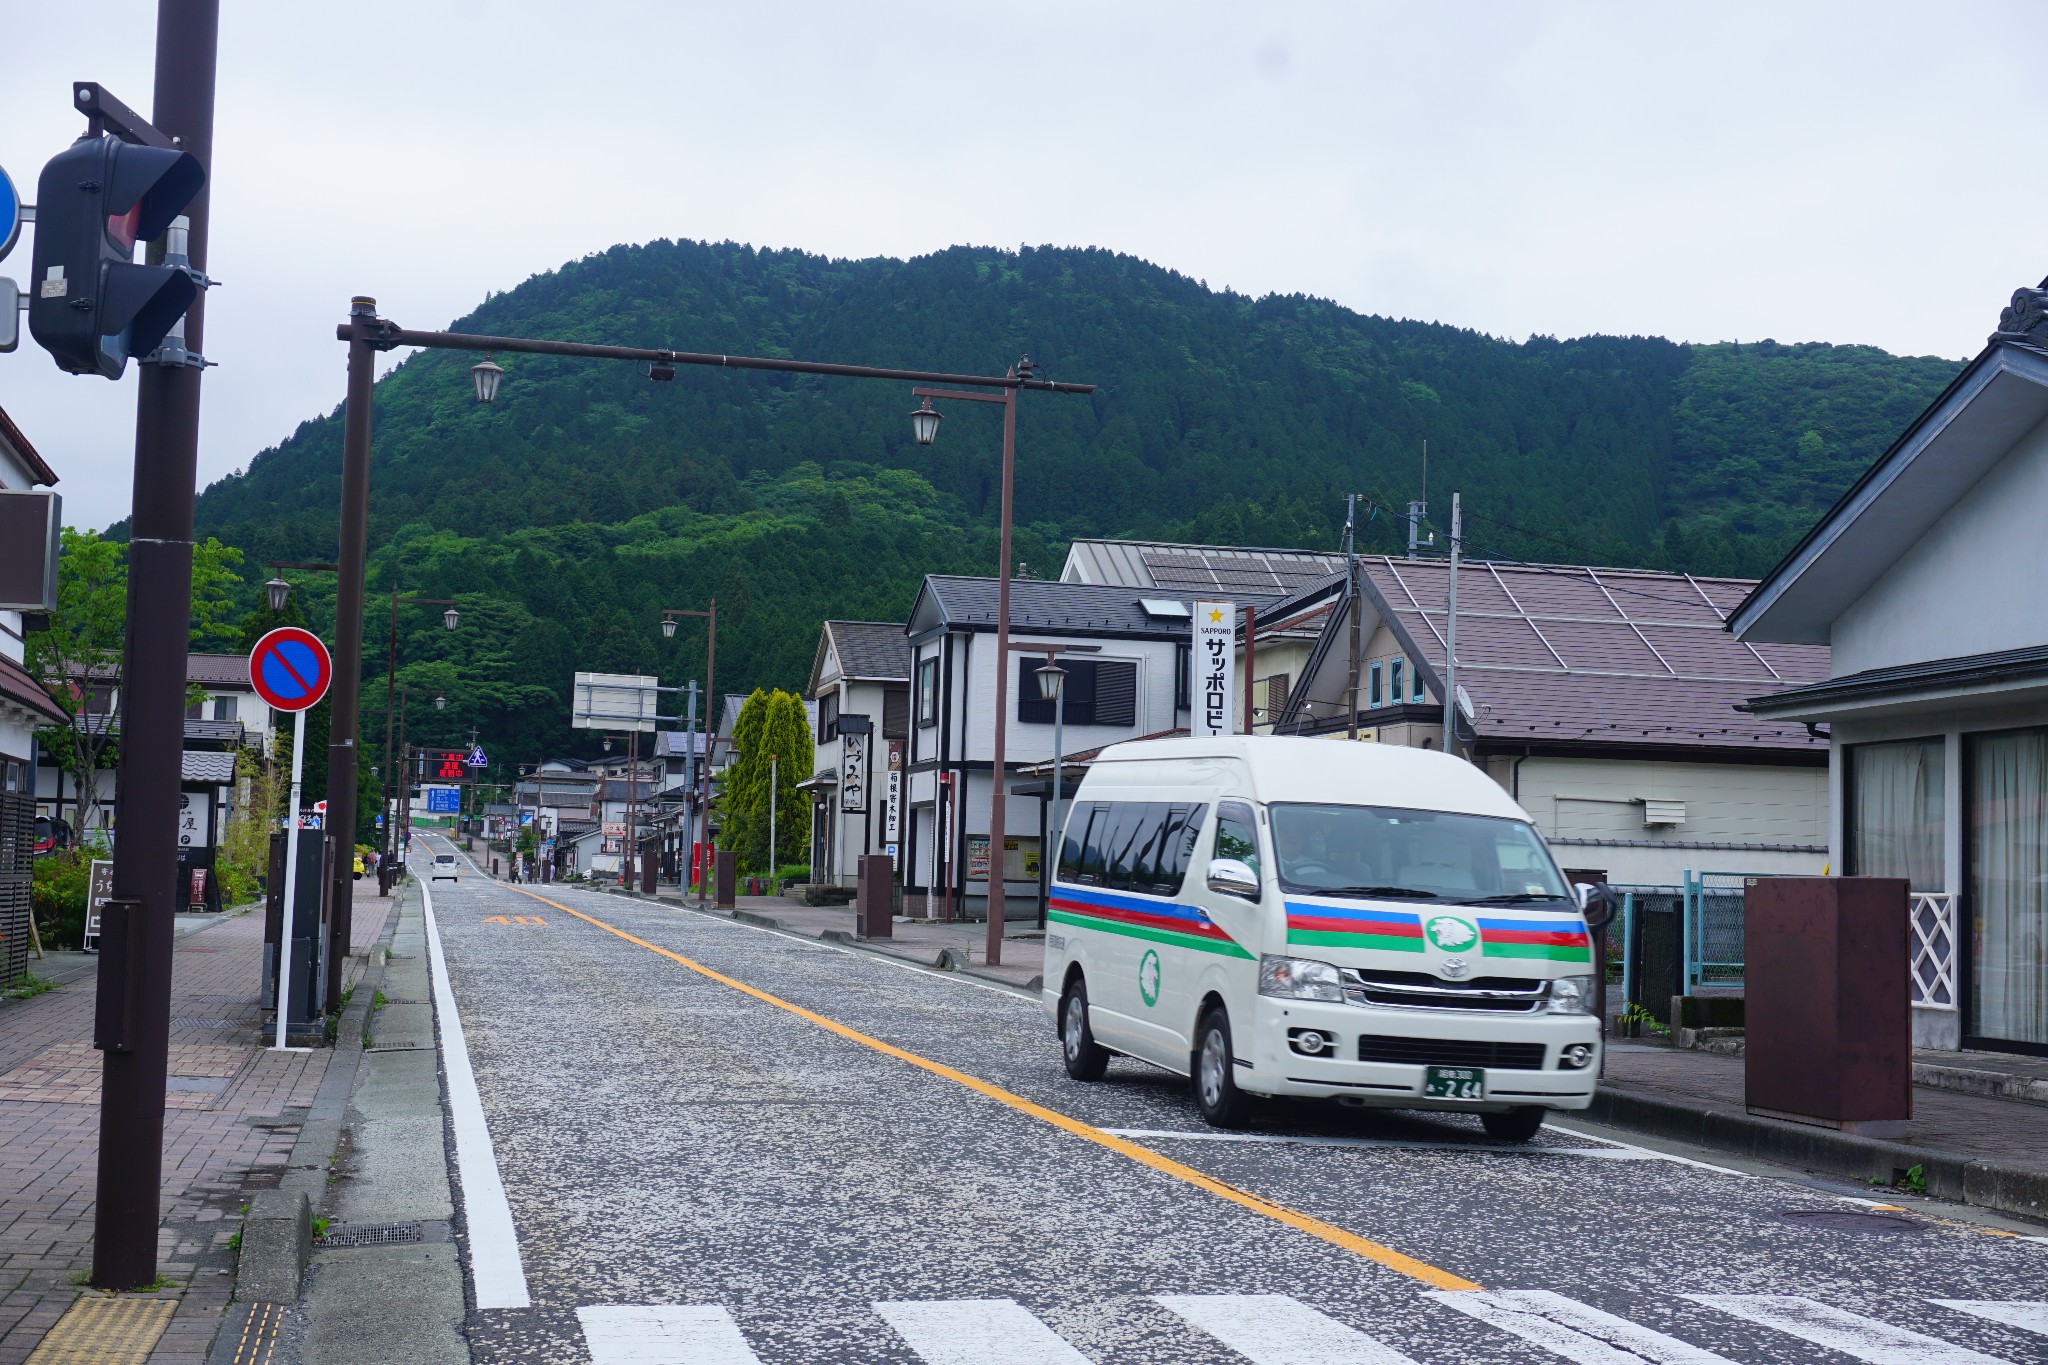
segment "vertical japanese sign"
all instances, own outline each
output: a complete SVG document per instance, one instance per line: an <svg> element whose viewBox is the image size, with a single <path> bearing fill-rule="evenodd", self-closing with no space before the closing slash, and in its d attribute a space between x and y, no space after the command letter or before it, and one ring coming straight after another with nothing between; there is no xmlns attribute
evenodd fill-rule
<svg viewBox="0 0 2048 1365"><path fill-rule="evenodd" d="M901 819L903 784L903 744L892 740L888 747L885 798L884 843L893 868L900 871Z"/></svg>
<svg viewBox="0 0 2048 1365"><path fill-rule="evenodd" d="M1234 732L1236 683L1235 636L1236 606L1230 602L1197 601L1193 608L1193 646L1190 659L1191 736L1199 738L1226 736Z"/></svg>
<svg viewBox="0 0 2048 1365"><path fill-rule="evenodd" d="M92 860L89 871L88 904L83 936L83 948L88 951L97 951L102 928L104 904L113 896L113 862L109 860Z"/></svg>
<svg viewBox="0 0 2048 1365"><path fill-rule="evenodd" d="M871 735L864 733L841 733L842 763L840 794L841 812L849 814L861 814L867 811L868 762L867 757Z"/></svg>
<svg viewBox="0 0 2048 1365"><path fill-rule="evenodd" d="M178 820L178 843L181 848L212 847L212 793L187 790L180 793L180 806Z"/></svg>

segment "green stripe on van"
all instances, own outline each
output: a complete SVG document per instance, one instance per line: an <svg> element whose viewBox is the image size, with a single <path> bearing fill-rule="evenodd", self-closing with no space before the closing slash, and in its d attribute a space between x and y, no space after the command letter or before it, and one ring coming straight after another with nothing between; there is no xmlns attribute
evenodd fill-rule
<svg viewBox="0 0 2048 1365"><path fill-rule="evenodd" d="M1317 930L1289 930L1286 941L1291 944L1385 951L1420 953L1424 951L1423 940L1417 937L1404 937L1374 934Z"/></svg>
<svg viewBox="0 0 2048 1365"><path fill-rule="evenodd" d="M1076 915L1057 909L1048 911L1048 921L1071 927L1105 932L1232 957L1250 959L1253 955L1234 942L1218 941L1141 926Z"/></svg>
<svg viewBox="0 0 2048 1365"><path fill-rule="evenodd" d="M1591 963L1591 951L1587 946L1516 943L1502 943L1489 941L1483 947L1482 956L1490 957L1527 958L1568 962Z"/></svg>

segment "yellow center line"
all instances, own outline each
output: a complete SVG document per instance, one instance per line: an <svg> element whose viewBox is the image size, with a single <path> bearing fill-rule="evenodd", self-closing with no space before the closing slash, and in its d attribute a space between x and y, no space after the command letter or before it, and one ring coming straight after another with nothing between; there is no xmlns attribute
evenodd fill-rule
<svg viewBox="0 0 2048 1365"><path fill-rule="evenodd" d="M677 953L644 940L568 906L515 886L505 888L546 904L766 1004L782 1009L838 1036L944 1078L1070 1134L1116 1152L1147 1167L1442 1290L1478 1290L1478 1284L1319 1219L1238 1188L1184 1164L968 1074L890 1044L718 972Z"/></svg>

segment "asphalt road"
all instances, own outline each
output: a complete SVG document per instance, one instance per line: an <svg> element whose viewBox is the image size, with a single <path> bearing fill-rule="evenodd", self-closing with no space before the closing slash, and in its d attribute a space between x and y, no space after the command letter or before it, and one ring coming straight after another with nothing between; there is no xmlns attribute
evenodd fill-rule
<svg viewBox="0 0 2048 1365"><path fill-rule="evenodd" d="M470 1133L461 1178L475 1359L486 1362L931 1362L938 1365L1256 1361L1257 1365L1368 1365L1513 1362L1965 1365L2048 1361L2048 1243L1973 1210L1907 1200L1909 1227L1828 1227L1866 1209L1845 1186L1721 1168L1709 1153L1620 1145L1581 1125L1550 1128L1528 1149L1489 1145L1473 1120L1292 1106L1270 1110L1247 1140L1205 1130L1178 1079L1122 1059L1094 1086L1065 1078L1050 1025L1035 1003L996 988L687 911L561 887L538 888L552 905L471 874L432 885L432 908L503 1193L501 1206Z"/></svg>

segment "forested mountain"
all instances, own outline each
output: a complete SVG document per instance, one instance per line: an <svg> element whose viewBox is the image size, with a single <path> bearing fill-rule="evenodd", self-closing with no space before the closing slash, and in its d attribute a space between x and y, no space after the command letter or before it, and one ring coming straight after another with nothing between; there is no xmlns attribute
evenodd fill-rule
<svg viewBox="0 0 2048 1365"><path fill-rule="evenodd" d="M991 374L1028 352L1045 376L1100 385L1093 397L1026 393L1018 405L1019 558L1049 574L1073 535L1136 535L1301 546L1333 545L1348 490L1397 510L1421 491L1425 439L1433 514L1460 488L1476 554L1761 573L1960 367L1947 359L1894 357L1871 348L1753 343L1695 346L1633 336L1509 342L1450 326L1367 316L1306 296L1247 298L1107 250L957 248L913 260L842 260L723 244L665 241L594 254L489 299L455 329ZM923 572L992 570L1000 432L997 408L952 405L934 447L911 443L908 385L685 368L661 384L629 365L510 355L496 404L474 403L464 354L422 353L378 384L372 488L372 583L468 602L463 630L448 636L423 609L406 614L401 652L417 682L451 698L437 724L531 751L564 743L568 676L576 668L659 671L668 682L701 673L702 627L661 640L658 609L720 603L720 691L802 683L823 616L900 616ZM262 560L332 557L342 437L339 411L313 421L201 496L198 526ZM1366 526L1366 544L1393 549L1399 529L1384 511Z"/></svg>

